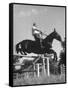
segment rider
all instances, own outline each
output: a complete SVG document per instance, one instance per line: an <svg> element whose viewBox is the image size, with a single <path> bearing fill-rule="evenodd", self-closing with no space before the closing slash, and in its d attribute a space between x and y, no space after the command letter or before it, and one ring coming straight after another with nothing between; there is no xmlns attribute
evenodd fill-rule
<svg viewBox="0 0 68 90"><path fill-rule="evenodd" d="M33 23L33 27L32 27L32 34L37 42L36 38L38 38L40 40L40 45L41 45L41 47L43 47L43 45L42 45L42 40L43 40L42 35L44 34L40 30L38 30L37 26L36 26L36 23ZM35 37L37 37L35 38Z"/></svg>

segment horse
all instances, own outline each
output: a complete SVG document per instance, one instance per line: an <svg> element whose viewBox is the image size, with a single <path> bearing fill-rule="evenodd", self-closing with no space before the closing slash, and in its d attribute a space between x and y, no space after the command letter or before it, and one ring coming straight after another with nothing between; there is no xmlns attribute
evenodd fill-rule
<svg viewBox="0 0 68 90"><path fill-rule="evenodd" d="M53 53L57 60L57 56L55 55L57 55L55 51L52 49L52 45L53 39L58 39L56 40L62 41L61 36L57 33L55 29L53 29L55 30L51 33L44 39L42 41L43 49L40 44L40 39L36 37L35 36L36 40L37 41L33 40L24 40L16 44L16 52L19 53L19 51L22 55L23 54L27 55L27 53L31 53L40 54L46 54L44 53L52 54Z"/></svg>

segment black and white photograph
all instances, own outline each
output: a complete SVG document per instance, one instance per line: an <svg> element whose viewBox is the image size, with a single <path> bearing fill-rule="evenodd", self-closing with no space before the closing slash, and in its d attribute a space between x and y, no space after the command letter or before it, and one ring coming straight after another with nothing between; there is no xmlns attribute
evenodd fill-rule
<svg viewBox="0 0 68 90"><path fill-rule="evenodd" d="M10 86L23 86L40 85L58 84L66 83L66 6L45 5L33 4L11 3L13 4L10 4L9 12L10 16L10 28L11 32L10 39L10 57L11 59L9 61L9 82L13 84L10 84Z"/></svg>

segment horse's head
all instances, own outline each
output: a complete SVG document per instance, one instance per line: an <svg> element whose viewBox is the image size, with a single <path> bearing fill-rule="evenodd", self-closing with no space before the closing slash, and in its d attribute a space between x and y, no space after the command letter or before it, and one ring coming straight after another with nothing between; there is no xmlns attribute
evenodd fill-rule
<svg viewBox="0 0 68 90"><path fill-rule="evenodd" d="M62 42L61 36L57 33L56 29L54 27L54 31L47 36L43 41L43 45L46 45L46 42L48 46L49 44L47 43L50 43L50 47L52 45L53 39L60 40L58 41Z"/></svg>
<svg viewBox="0 0 68 90"><path fill-rule="evenodd" d="M52 36L53 38L58 40L62 42L61 36L57 33L56 29L54 27L54 31L52 32Z"/></svg>

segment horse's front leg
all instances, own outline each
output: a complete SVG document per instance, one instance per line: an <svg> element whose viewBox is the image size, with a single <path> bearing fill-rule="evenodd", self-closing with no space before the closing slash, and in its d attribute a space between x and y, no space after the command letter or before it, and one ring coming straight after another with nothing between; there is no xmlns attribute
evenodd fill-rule
<svg viewBox="0 0 68 90"><path fill-rule="evenodd" d="M54 54L54 61L57 61L57 54L54 50L50 49L48 52L48 54Z"/></svg>

